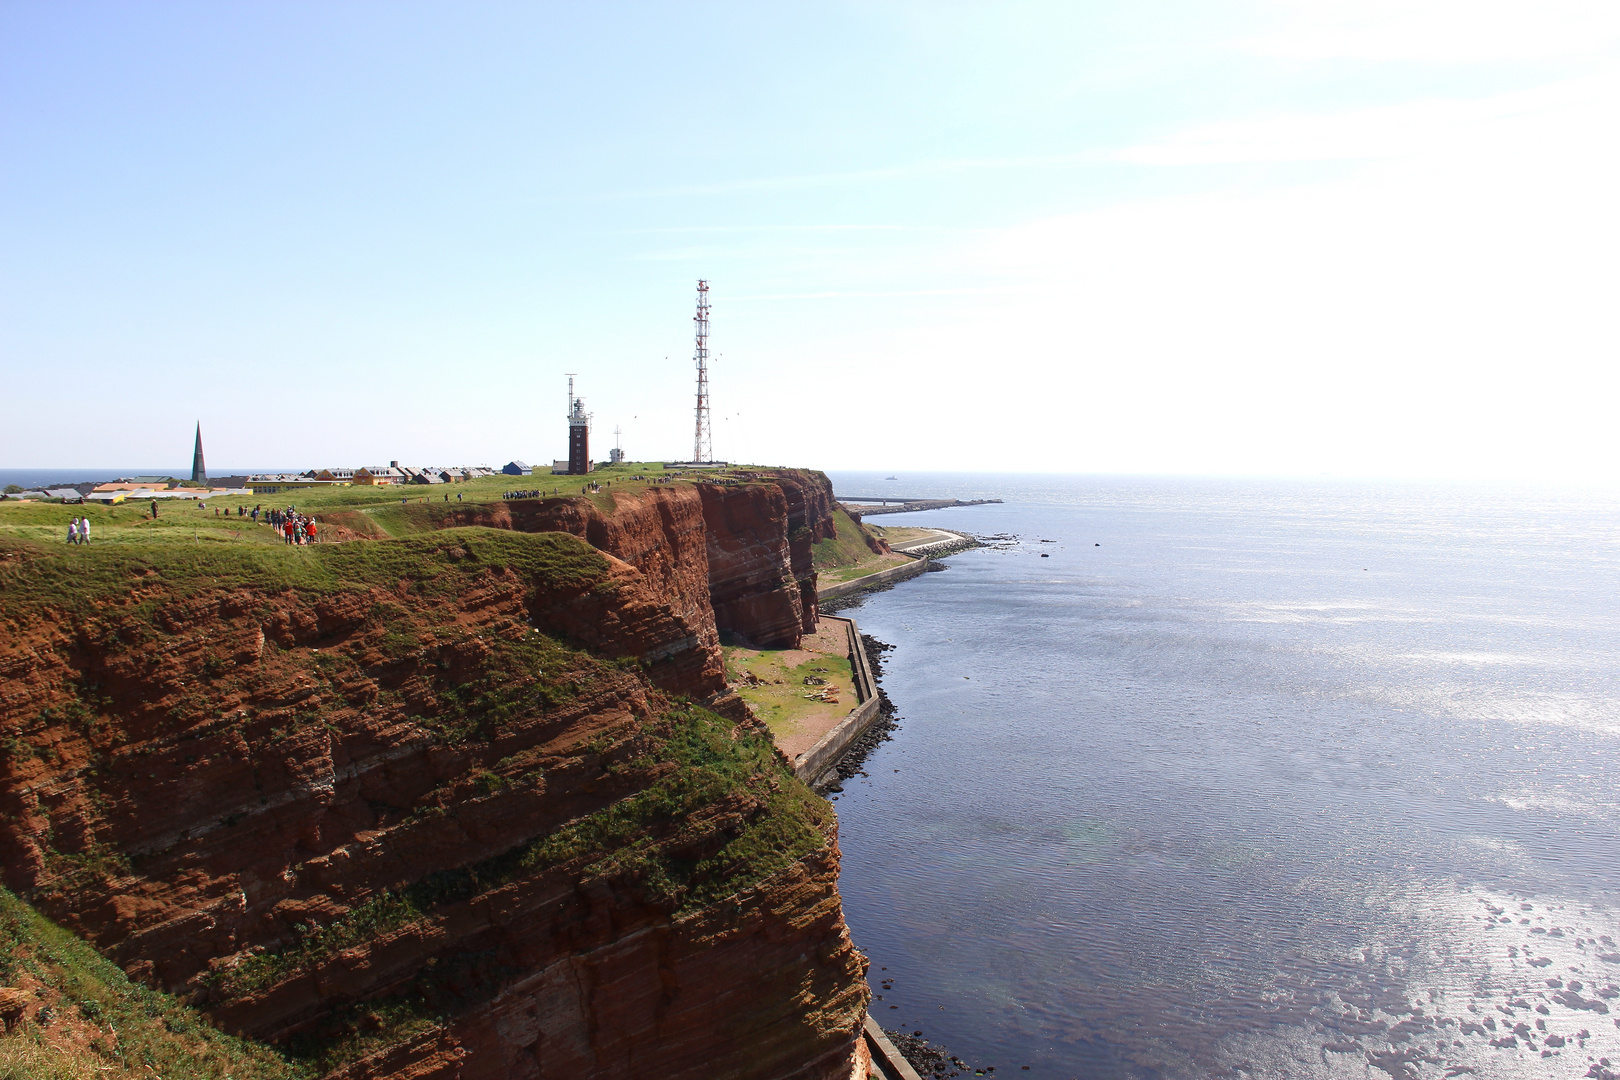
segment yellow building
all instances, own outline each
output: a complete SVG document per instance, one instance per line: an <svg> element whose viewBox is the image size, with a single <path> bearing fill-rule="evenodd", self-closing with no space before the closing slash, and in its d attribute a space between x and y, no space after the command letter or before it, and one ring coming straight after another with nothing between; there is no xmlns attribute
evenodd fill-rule
<svg viewBox="0 0 1620 1080"><path fill-rule="evenodd" d="M300 474L273 474L249 477L245 485L254 495L268 495L286 491L302 489L321 489L339 486L350 486L351 481L342 479L321 479Z"/></svg>

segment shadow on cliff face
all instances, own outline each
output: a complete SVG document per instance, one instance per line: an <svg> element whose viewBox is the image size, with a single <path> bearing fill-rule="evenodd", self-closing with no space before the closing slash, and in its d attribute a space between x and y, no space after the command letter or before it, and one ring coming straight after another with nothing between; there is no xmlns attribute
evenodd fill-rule
<svg viewBox="0 0 1620 1080"><path fill-rule="evenodd" d="M864 961L849 943L838 899L836 824L829 807L790 775L764 733L684 700L714 688L706 659L714 625L698 626L642 572L569 536L466 528L395 541L304 549L110 549L63 555L18 544L0 569L0 613L8 628L0 653L0 851L8 884L144 982L194 1002L227 1029L278 1043L307 1066L348 1076L828 1077L846 1073L866 1001Z"/></svg>
<svg viewBox="0 0 1620 1080"><path fill-rule="evenodd" d="M815 632L817 607L812 545L835 534L835 504L830 481L818 471L781 469L753 474L742 484L689 483L610 493L599 500L573 496L472 503L416 503L401 508L411 528L422 531L473 525L527 532L568 532L640 570L659 596L691 621L707 645L717 646L719 632L733 632L768 648L797 647L801 634Z"/></svg>

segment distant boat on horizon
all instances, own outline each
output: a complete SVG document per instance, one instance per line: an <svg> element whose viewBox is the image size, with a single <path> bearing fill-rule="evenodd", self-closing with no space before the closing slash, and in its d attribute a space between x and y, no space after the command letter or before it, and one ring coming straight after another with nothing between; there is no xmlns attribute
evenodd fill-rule
<svg viewBox="0 0 1620 1080"><path fill-rule="evenodd" d="M885 478L885 480L895 480L899 479L895 476L890 476Z"/></svg>

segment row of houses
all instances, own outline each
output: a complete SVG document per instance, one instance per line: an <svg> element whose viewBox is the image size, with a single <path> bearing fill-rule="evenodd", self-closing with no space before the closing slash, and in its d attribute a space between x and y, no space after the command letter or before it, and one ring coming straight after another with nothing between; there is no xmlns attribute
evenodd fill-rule
<svg viewBox="0 0 1620 1080"><path fill-rule="evenodd" d="M58 500L68 503L79 503L84 501L84 494L74 486L30 489L21 489L4 492L3 498L15 501L35 501Z"/></svg>
<svg viewBox="0 0 1620 1080"><path fill-rule="evenodd" d="M265 474L248 477L245 485L256 494L274 494L284 490L345 486L432 485L461 482L500 475L528 475L532 470L520 461L512 461L499 470L484 466L434 467L414 467L403 465L398 461L391 461L388 465L353 468L341 467L314 469L298 474Z"/></svg>
<svg viewBox="0 0 1620 1080"><path fill-rule="evenodd" d="M98 483L91 482L53 487L22 490L4 493L3 498L22 501L61 501L65 503L97 503L116 505L127 500L140 501L151 499L206 499L215 495L248 493L245 476L221 478L205 486L196 486L167 477L125 477L121 480Z"/></svg>
<svg viewBox="0 0 1620 1080"><path fill-rule="evenodd" d="M344 468L329 468L311 471L312 478L320 480L345 482L357 485L380 485L452 483L498 475L499 471L486 466L436 467L413 468L394 461L387 466L373 466L354 469Z"/></svg>
<svg viewBox="0 0 1620 1080"><path fill-rule="evenodd" d="M392 461L386 466L313 469L300 473L242 475L190 482L164 476L137 476L104 483L87 483L4 493L0 497L21 500L61 500L74 503L86 501L112 503L149 498L204 499L216 494L274 494L281 491L335 486L428 485L455 483L500 475L528 476L537 470L516 459L498 470L485 466L431 467L416 468Z"/></svg>

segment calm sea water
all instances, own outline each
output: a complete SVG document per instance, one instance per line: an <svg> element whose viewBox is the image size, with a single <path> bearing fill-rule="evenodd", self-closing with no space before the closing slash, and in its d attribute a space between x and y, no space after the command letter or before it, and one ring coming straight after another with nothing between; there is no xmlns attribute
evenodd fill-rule
<svg viewBox="0 0 1620 1080"><path fill-rule="evenodd" d="M1018 537L865 600L852 613L866 631L892 644L883 681L904 721L841 796L844 907L856 941L871 956L875 1014L888 1027L916 1031L1003 1077L1539 1077L1603 1076L1599 1058L1620 1065L1620 505L1614 498L1406 486L1075 478L833 475L840 493L1005 497L1005 505L872 519Z"/></svg>

